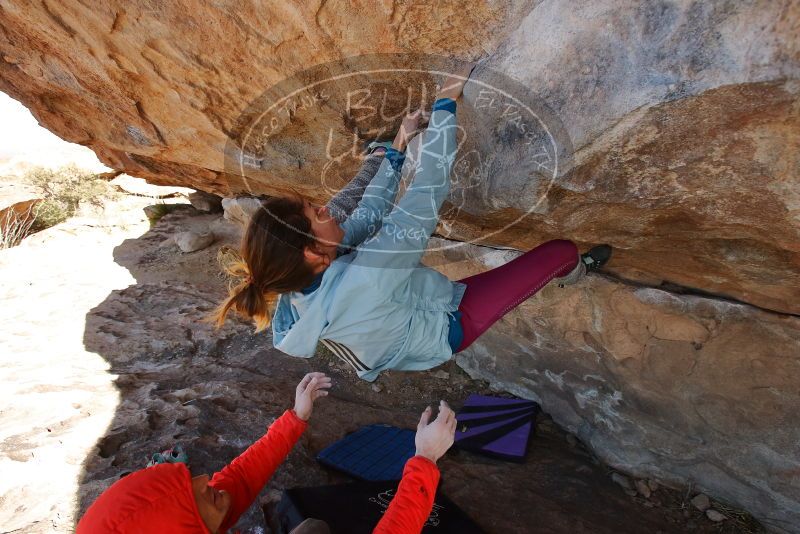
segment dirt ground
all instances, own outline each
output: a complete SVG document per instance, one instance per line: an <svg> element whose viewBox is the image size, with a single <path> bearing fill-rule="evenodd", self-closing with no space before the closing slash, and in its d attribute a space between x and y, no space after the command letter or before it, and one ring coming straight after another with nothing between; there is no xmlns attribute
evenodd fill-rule
<svg viewBox="0 0 800 534"><path fill-rule="evenodd" d="M444 398L457 409L470 393L505 395L471 379L452 362L428 372L385 372L374 385L363 381L324 352L308 360L289 357L273 349L269 333L254 334L250 325L234 320L217 332L205 320L225 293L225 280L219 275L218 248L237 244L239 229L216 214L203 214L188 206L176 209L150 228L139 210L149 202L144 197L125 197L104 212L70 221L0 255L5 307L0 318L5 338L2 356L4 394L0 398L0 468L9 475L0 487L0 522L3 532L66 532L100 492L122 476L144 466L149 455L179 442L187 449L193 473L215 472L263 434L270 422L291 405L295 385L307 371L324 371L335 379L331 395L318 402L308 430L260 496L259 503L272 510L283 488L346 482L349 478L320 466L314 459L319 450L364 425L380 422L413 429L423 408ZM525 463L517 464L452 450L440 463L443 492L488 533L622 533L749 532L731 519L715 525L687 502L688 492L659 487L648 499L611 481L611 470L597 461L579 442L542 413ZM188 229L213 231L219 238L210 248L183 255L172 242L174 234ZM270 532L260 506L252 506L239 523L243 532Z"/></svg>

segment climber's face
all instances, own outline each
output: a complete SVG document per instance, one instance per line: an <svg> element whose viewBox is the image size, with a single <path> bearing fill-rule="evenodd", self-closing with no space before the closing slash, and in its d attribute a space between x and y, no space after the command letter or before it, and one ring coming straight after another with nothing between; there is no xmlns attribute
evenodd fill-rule
<svg viewBox="0 0 800 534"><path fill-rule="evenodd" d="M304 200L304 213L311 223L311 229L313 234L317 240L320 247L326 250L332 249L334 255L332 259L335 259L335 250L341 242L344 236L344 232L335 219L330 214L326 206L317 206Z"/></svg>
<svg viewBox="0 0 800 534"><path fill-rule="evenodd" d="M212 533L216 533L219 529L229 510L231 505L231 497L229 493L218 490L208 485L209 479L208 475L202 475L192 478L192 488L195 500L200 516L204 523Z"/></svg>

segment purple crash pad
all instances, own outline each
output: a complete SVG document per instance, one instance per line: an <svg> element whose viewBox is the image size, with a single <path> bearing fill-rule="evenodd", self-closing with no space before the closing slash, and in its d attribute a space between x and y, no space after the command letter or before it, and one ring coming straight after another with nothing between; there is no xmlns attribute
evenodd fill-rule
<svg viewBox="0 0 800 534"><path fill-rule="evenodd" d="M526 400L502 398L472 394L468 398L457 415L458 425L455 437L455 443L461 449L519 462L524 461L531 435L534 428L534 419L540 408L536 402Z"/></svg>

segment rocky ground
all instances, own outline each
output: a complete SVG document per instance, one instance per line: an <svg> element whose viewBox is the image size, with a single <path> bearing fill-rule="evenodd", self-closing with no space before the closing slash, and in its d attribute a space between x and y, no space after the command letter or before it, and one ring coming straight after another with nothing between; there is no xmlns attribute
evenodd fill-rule
<svg viewBox="0 0 800 534"><path fill-rule="evenodd" d="M291 358L272 349L268 333L253 335L251 326L234 320L217 332L204 319L225 293L225 281L219 274L217 255L220 246L237 243L238 228L217 214L204 214L188 206L174 210L151 228L141 211L153 199L127 194L100 213L89 213L27 239L21 246L0 252L3 305L0 309L2 384L0 391L0 521L2 532L69 532L76 518L102 490L123 475L144 466L149 455L178 442L187 448L193 473L214 472L260 436L271 421L290 405L295 384L309 370L322 370L334 377L334 391L317 405L310 428L259 498L268 511L285 487L343 482L347 478L323 468L313 459L322 448L363 425L378 422L413 428L423 407L444 398L457 408L468 393L490 393L487 383L472 380L453 363L425 373L386 372L375 384L364 383L323 353L309 360ZM638 493L631 482L602 465L573 437L542 415L525 464L518 465L455 451L441 461L443 491L487 532L606 533L751 532L730 510L728 520L716 524L688 501L695 493L640 483ZM180 253L172 237L185 230L212 231L218 239L212 246L189 254ZM268 532L260 507L254 506L240 522L244 532Z"/></svg>

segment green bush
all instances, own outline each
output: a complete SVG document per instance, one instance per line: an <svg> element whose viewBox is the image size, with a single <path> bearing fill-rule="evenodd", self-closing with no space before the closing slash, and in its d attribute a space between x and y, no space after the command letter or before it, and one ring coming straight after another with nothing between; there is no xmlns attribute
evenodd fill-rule
<svg viewBox="0 0 800 534"><path fill-rule="evenodd" d="M55 170L39 167L29 170L25 175L24 179L43 193L43 200L37 204L32 231L39 231L64 221L75 213L80 205L84 203L102 207L103 199L113 197L115 192L107 182L93 173L83 170L73 165L69 165Z"/></svg>
<svg viewBox="0 0 800 534"><path fill-rule="evenodd" d="M146 207L144 211L149 221L151 228L164 216L177 210L182 209L188 205L182 204L167 204L162 201Z"/></svg>
<svg viewBox="0 0 800 534"><path fill-rule="evenodd" d="M56 225L68 219L74 212L74 208L70 208L66 203L52 198L47 198L38 203L34 210L34 219L30 229L33 233Z"/></svg>

